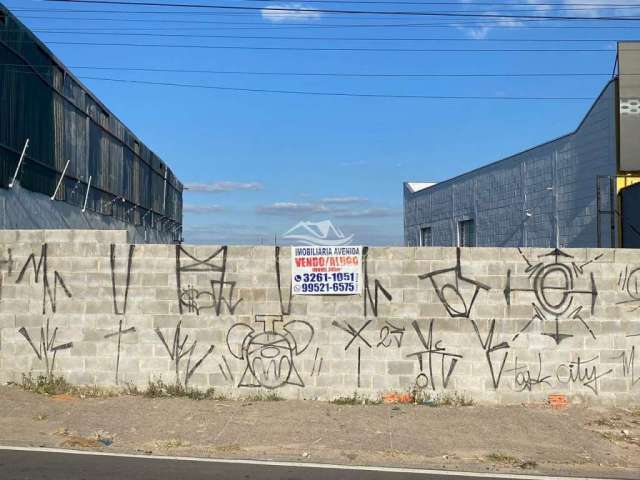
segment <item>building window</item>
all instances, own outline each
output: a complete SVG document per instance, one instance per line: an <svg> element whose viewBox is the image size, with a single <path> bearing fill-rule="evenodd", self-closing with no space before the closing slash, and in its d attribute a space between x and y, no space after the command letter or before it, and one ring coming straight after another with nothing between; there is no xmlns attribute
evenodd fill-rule
<svg viewBox="0 0 640 480"><path fill-rule="evenodd" d="M0 26L6 26L7 22L7 18L5 14L5 13L0 11Z"/></svg>
<svg viewBox="0 0 640 480"><path fill-rule="evenodd" d="M459 237L459 246L464 247L472 247L476 245L475 238L475 225L474 220L466 220L458 222L459 229L458 233Z"/></svg>
<svg viewBox="0 0 640 480"><path fill-rule="evenodd" d="M423 246L432 246L433 244L432 233L431 227L423 227L420 231L420 245Z"/></svg>

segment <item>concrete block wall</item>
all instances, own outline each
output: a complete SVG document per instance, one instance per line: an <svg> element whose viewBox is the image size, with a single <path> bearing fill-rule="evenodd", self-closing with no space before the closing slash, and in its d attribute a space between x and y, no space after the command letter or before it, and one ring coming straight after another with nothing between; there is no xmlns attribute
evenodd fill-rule
<svg viewBox="0 0 640 480"><path fill-rule="evenodd" d="M22 374L55 374L77 384L122 385L128 381L142 386L155 378L203 389L210 387L236 397L271 388L287 398L327 399L355 392L372 397L391 391L404 392L416 387L435 394L458 392L483 403L543 402L552 393L566 394L572 402L627 405L640 401L640 251L579 249L556 251L547 249L414 247L369 248L366 258L367 273L362 296L290 296L290 247L128 245L125 231L0 231L0 381L20 381Z"/></svg>

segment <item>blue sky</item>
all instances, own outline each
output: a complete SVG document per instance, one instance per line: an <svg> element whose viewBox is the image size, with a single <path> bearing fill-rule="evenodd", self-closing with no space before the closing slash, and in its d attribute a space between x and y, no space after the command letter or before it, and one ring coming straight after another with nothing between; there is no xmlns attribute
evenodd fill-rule
<svg viewBox="0 0 640 480"><path fill-rule="evenodd" d="M129 71L122 67L255 72L314 72L419 74L610 73L615 59L615 39L636 39L640 22L530 22L511 19L482 19L366 16L262 11L229 12L123 6L52 3L34 0L7 0L5 4L44 40L56 54L129 127L169 165L190 190L185 192L185 242L230 244L271 243L298 222L329 219L346 234L354 234L354 243L374 245L402 244L402 181L440 181L574 130L593 100L507 100L363 98L240 92L115 82L85 78L93 77L256 89L413 95L456 96L585 97L594 100L608 80L606 76L560 77L353 77L293 76ZM204 1L200 4L415 11L524 13L530 15L640 15L640 8L607 8L604 4L634 3L627 0L519 0L519 6L468 1L452 5L355 4L344 1L325 4L231 0ZM67 45L63 42L239 46L482 49L599 49L591 52L479 52L305 51L133 47L113 45ZM201 35L322 37L321 40L205 38ZM375 40L371 38L431 38L440 40ZM148 36L138 34L193 35L197 38ZM364 40L334 40L329 37L368 38ZM78 67L119 67L111 71ZM430 26L408 27L419 22Z"/></svg>

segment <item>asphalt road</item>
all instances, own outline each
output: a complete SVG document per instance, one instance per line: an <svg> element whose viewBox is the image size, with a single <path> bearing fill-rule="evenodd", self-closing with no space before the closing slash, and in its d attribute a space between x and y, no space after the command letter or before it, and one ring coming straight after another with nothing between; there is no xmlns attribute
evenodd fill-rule
<svg viewBox="0 0 640 480"><path fill-rule="evenodd" d="M477 477L465 475L431 473L426 474L404 471L382 471L312 467L288 465L270 465L251 463L212 462L141 457L85 455L55 452L8 450L0 450L0 480L98 480L116 479L155 480L224 480L230 479L257 480L292 480L296 479L313 480L401 480L471 480L478 479L487 480L488 476Z"/></svg>

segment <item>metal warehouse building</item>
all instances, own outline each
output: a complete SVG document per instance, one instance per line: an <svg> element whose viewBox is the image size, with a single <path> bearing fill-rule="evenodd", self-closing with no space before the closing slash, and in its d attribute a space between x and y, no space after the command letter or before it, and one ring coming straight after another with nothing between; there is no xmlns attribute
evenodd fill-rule
<svg viewBox="0 0 640 480"><path fill-rule="evenodd" d="M180 239L182 219L182 185L168 167L109 111L28 29L0 3L0 210L0 229L59 228L128 229L131 242L171 242Z"/></svg>
<svg viewBox="0 0 640 480"><path fill-rule="evenodd" d="M427 245L442 246L605 247L640 247L640 207L637 203L640 174L640 42L622 42L618 44L617 74L606 86L574 132L512 156L440 183L423 183L405 182L404 187L404 204L405 244L409 246Z"/></svg>

